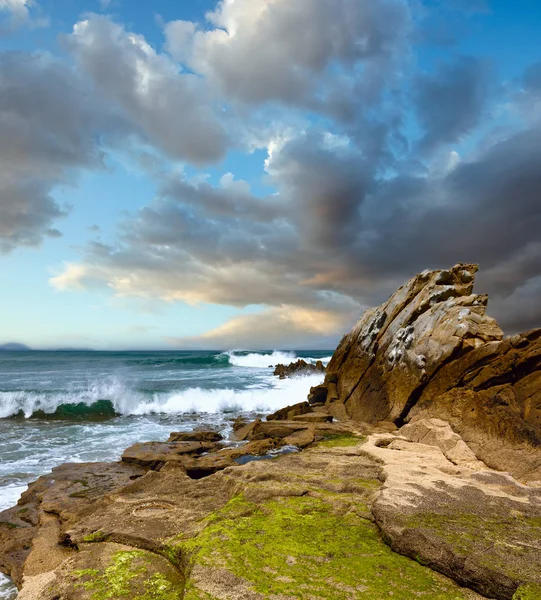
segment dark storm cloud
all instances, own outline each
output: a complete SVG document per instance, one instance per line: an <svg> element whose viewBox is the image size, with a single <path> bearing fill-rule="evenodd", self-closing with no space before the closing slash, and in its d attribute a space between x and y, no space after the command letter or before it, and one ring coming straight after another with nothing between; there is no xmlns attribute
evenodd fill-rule
<svg viewBox="0 0 541 600"><path fill-rule="evenodd" d="M424 150L430 150L439 144L456 142L469 133L480 123L490 98L490 71L486 61L470 57L463 57L451 64L444 64L434 73L422 75L417 81L414 90L416 109L419 122L425 134L420 144Z"/></svg>

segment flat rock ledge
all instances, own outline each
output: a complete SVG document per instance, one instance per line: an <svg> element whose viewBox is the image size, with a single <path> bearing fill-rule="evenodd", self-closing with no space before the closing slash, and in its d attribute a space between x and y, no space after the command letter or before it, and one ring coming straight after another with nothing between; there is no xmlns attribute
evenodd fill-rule
<svg viewBox="0 0 541 600"><path fill-rule="evenodd" d="M394 431L365 424L300 421L256 422L246 425L239 435L249 441L241 447L206 447L226 443L214 437L171 435L177 442L138 444L127 450L121 463L63 465L31 485L16 506L0 515L0 568L20 586L19 600L93 600L112 599L157 600L333 598L342 599L426 598L433 600L492 598L507 600L541 599L541 486L521 484L509 474L487 468L448 423L437 419L423 419ZM233 457L271 453L293 437L312 440L304 450L238 465ZM211 475L192 477L189 470L199 461L224 462L231 461Z"/></svg>

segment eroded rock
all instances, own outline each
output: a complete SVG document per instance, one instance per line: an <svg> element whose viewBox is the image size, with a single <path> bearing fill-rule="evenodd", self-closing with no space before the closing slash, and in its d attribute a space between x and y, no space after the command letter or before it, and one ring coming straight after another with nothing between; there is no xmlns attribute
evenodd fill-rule
<svg viewBox="0 0 541 600"><path fill-rule="evenodd" d="M321 360L317 360L316 364L308 363L302 359L300 359L295 362L293 362L288 365L280 364L275 367L274 375L279 376L280 379L301 375L305 375L325 372L325 368Z"/></svg>

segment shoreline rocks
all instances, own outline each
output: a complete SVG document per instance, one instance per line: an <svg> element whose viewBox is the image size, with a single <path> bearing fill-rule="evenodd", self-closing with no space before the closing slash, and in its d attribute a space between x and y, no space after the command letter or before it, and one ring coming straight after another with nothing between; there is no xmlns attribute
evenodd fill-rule
<svg viewBox="0 0 541 600"><path fill-rule="evenodd" d="M308 363L302 359L300 359L295 362L290 363L289 365L279 364L276 366L273 374L281 379L297 376L304 376L312 374L325 373L325 368L321 360L317 360L316 364Z"/></svg>
<svg viewBox="0 0 541 600"><path fill-rule="evenodd" d="M403 286L381 307L367 311L340 344L329 365L323 384L312 388L308 401L286 407L261 420L234 420L231 440L214 431L172 432L167 442L141 442L126 449L119 463L64 464L31 484L16 506L0 514L0 571L10 575L21 590L19 600L231 600L285 600L293 597L346 599L425 598L432 600L541 600L541 329L505 339L496 322L486 315L487 297L472 294L476 265L459 264L447 271L423 272ZM280 374L300 372L298 366Z"/></svg>

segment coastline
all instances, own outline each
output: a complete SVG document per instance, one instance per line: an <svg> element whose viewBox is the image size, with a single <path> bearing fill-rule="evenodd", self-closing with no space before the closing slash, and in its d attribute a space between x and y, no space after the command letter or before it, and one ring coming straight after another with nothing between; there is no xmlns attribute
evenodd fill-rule
<svg viewBox="0 0 541 600"><path fill-rule="evenodd" d="M541 386L541 329L505 339L496 322L486 314L486 298L472 293L476 265L458 265L449 270L422 273L398 290L381 308L366 312L351 333L346 335L329 363L323 383L312 387L307 398L254 421L236 419L230 441L208 428L172 432L167 442L136 443L125 450L119 462L64 464L31 484L16 506L0 514L0 569L9 574L21 589L18 600L111 600L127 597L137 600L254 600L395 598L537 600L541 597L541 448L537 409Z"/></svg>

